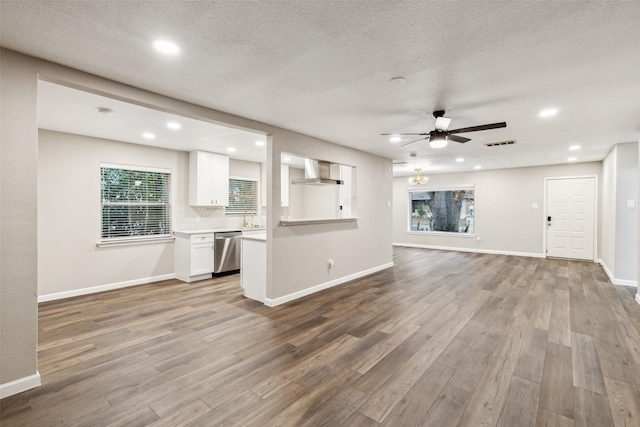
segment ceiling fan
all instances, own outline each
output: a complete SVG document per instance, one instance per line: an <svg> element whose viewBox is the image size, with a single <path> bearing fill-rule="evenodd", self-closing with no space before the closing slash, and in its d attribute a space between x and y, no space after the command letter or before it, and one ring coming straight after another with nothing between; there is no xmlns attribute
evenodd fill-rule
<svg viewBox="0 0 640 427"><path fill-rule="evenodd" d="M452 118L444 117L445 110L439 110L432 113L436 119L435 130L428 133L405 133L383 134L381 135L418 135L422 137L415 140L401 145L403 147L422 140L429 140L429 143L432 148L441 148L446 146L449 140L460 143L465 143L471 140L465 137L457 136L457 134L471 132L502 128L506 127L506 122L495 123L477 126L448 130Z"/></svg>

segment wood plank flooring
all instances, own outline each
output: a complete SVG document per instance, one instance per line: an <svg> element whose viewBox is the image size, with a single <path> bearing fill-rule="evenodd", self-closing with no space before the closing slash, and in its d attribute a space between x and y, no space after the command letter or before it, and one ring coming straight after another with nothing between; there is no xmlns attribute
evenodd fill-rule
<svg viewBox="0 0 640 427"><path fill-rule="evenodd" d="M272 309L242 297L236 275L189 284L169 281L43 304L39 311L39 371L44 385L1 401L1 426L380 426L640 426L640 308L627 288L611 285L597 263L401 248L394 248L395 267Z"/></svg>

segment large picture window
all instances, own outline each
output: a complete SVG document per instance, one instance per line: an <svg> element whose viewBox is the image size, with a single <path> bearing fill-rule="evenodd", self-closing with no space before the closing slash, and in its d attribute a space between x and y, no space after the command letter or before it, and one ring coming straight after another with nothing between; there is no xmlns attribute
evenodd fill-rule
<svg viewBox="0 0 640 427"><path fill-rule="evenodd" d="M409 194L409 202L410 208L408 222L410 232L438 232L468 234L474 234L475 221L474 212L474 189L469 187L462 188L438 189L410 189Z"/></svg>
<svg viewBox="0 0 640 427"><path fill-rule="evenodd" d="M144 238L170 236L170 200L171 177L170 171L146 168L124 167L102 164L101 169L101 189L102 231L101 236L103 241L122 239L140 239Z"/></svg>

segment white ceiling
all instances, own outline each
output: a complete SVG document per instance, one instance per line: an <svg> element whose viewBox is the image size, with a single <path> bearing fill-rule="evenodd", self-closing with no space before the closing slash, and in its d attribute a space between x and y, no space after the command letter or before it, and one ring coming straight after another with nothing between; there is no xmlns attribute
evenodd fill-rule
<svg viewBox="0 0 640 427"><path fill-rule="evenodd" d="M422 168L432 172L469 170L479 163L486 169L561 163L574 154L581 161L601 160L615 143L638 141L640 124L640 2L495 2L491 1L455 2L227 2L144 1L140 2L1 1L1 46L162 94L289 129L398 160L408 160L410 151L416 149ZM433 151L424 141L403 149L379 134L390 132L425 132L434 128L433 110L446 109L452 128L506 121L508 128L469 134L473 141ZM160 54L150 46L159 37L179 44L180 54L171 57ZM512 139L518 140L514 146L487 148L484 143ZM542 119L536 113L551 106L560 110L556 116ZM389 83L395 75L407 78L404 85ZM579 152L567 153L569 145L581 144ZM465 162L455 163L455 157L465 157Z"/></svg>
<svg viewBox="0 0 640 427"><path fill-rule="evenodd" d="M232 158L257 162L266 162L266 145L257 146L256 141L266 144L266 136L151 109L44 81L38 83L38 128L70 133L184 151L201 150L225 154ZM171 129L166 125L170 122L180 124L181 129ZM98 112L99 107L113 110L107 115ZM156 137L151 140L143 137L143 133L151 133ZM235 152L229 152L227 148L234 148Z"/></svg>

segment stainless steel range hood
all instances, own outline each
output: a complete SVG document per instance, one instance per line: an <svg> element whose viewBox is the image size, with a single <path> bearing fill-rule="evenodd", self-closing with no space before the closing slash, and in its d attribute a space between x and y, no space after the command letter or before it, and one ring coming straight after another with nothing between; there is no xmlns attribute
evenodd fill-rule
<svg viewBox="0 0 640 427"><path fill-rule="evenodd" d="M305 159L305 179L293 179L290 184L324 185L344 185L344 180L330 179L330 168L331 164L329 162L310 159Z"/></svg>

